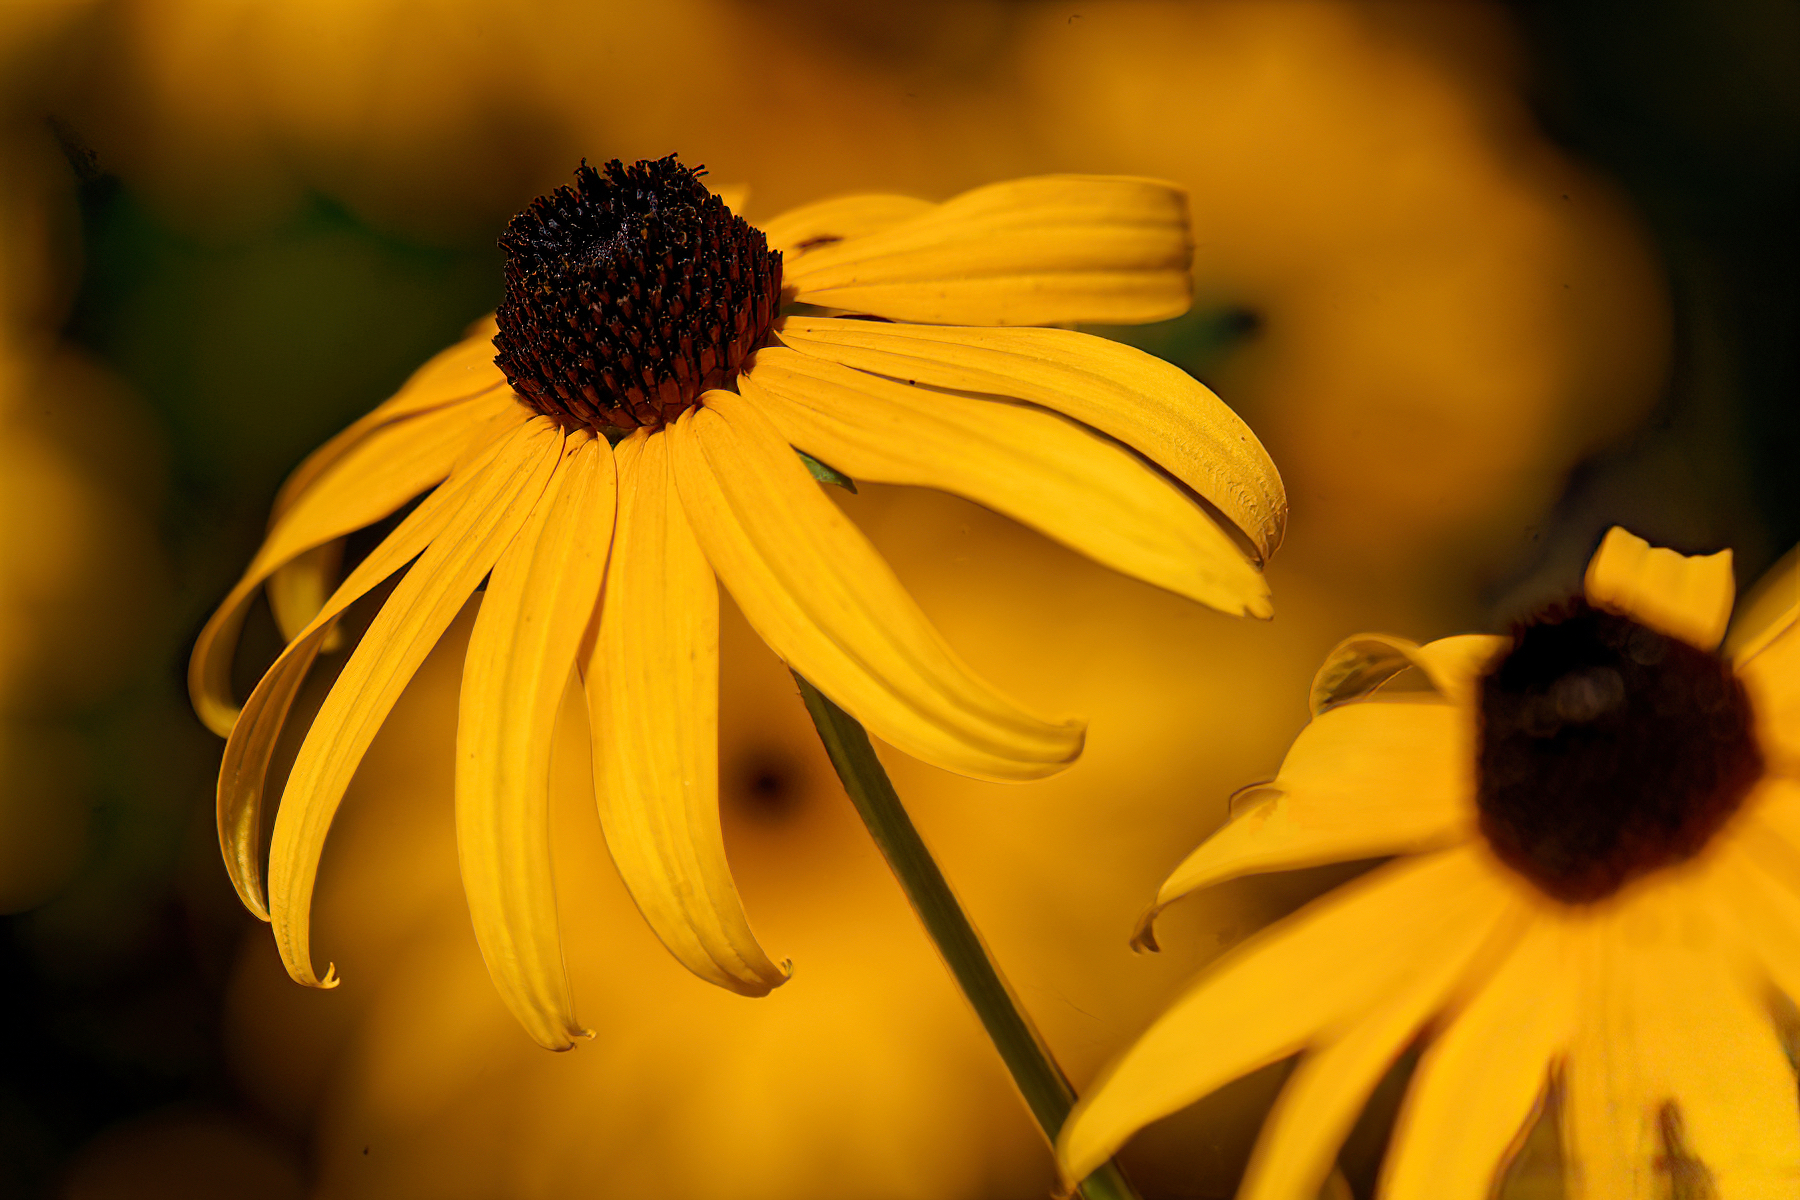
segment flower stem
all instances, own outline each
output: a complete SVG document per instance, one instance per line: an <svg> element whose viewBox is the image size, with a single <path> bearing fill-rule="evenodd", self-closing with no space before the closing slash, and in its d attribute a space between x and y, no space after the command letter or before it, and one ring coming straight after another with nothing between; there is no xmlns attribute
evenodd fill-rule
<svg viewBox="0 0 1800 1200"><path fill-rule="evenodd" d="M802 697L845 789L964 994L976 1012L1038 1124L1052 1146L1075 1101L1075 1092L998 968L903 807L862 726L796 672ZM1136 1192L1110 1161L1080 1183L1076 1193L1086 1200L1137 1200Z"/></svg>

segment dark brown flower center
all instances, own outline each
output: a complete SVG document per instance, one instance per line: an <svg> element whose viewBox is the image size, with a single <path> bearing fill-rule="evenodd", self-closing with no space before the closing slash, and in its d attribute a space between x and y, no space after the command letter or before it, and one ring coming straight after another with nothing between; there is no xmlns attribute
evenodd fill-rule
<svg viewBox="0 0 1800 1200"><path fill-rule="evenodd" d="M1571 904L1604 899L1634 878L1694 856L1738 807L1762 771L1748 696L1723 658L1578 600L1520 627L1510 650L1481 682L1478 796L1481 829L1498 856L1549 895Z"/></svg>
<svg viewBox="0 0 1800 1200"><path fill-rule="evenodd" d="M582 163L574 187L560 187L514 217L499 241L507 256L504 299L497 313L496 362L525 403L545 415L597 430L663 426L694 405L703 391L728 384L750 352L766 337L778 307L782 269L781 252L769 250L764 234L733 214L700 183L701 170L684 167L673 156L624 166L616 159L598 171Z"/></svg>

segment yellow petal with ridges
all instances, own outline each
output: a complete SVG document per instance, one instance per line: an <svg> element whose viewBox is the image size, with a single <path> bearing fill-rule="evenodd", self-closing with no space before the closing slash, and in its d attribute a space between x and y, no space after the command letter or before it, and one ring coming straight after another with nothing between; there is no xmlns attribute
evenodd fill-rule
<svg viewBox="0 0 1800 1200"><path fill-rule="evenodd" d="M262 803L268 766L291 705L315 657L334 634L337 622L348 607L422 553L460 512L469 492L486 478L501 447L496 445L433 491L347 577L316 616L290 642L255 687L236 722L230 728L222 760L217 793L217 823L228 874L245 905L260 918L269 919L260 866Z"/></svg>
<svg viewBox="0 0 1800 1200"><path fill-rule="evenodd" d="M1155 949L1153 922L1165 907L1194 890L1241 876L1428 849L1466 839L1474 834L1471 722L1467 711L1442 702L1359 702L1329 709L1313 720L1297 737L1274 781L1257 789L1258 798L1186 858L1160 887L1155 902L1139 923L1134 944Z"/></svg>
<svg viewBox="0 0 1800 1200"><path fill-rule="evenodd" d="M532 513L563 453L564 436L549 419L539 417L516 431L469 490L456 514L391 593L348 661L312 722L289 775L275 821L269 864L270 914L277 948L292 979L308 986L332 986L333 972L320 979L310 960L310 905L323 845L335 812L360 760L414 672Z"/></svg>
<svg viewBox="0 0 1800 1200"><path fill-rule="evenodd" d="M490 975L503 1001L533 1039L552 1051L570 1048L575 1038L591 1036L576 1020L560 942L549 830L549 771L556 718L584 635L597 605L612 533L617 483L607 441L579 433L568 437L569 450L527 523L494 565L468 644L461 687L457 733L455 801L459 862L474 931Z"/></svg>
<svg viewBox="0 0 1800 1200"><path fill-rule="evenodd" d="M784 343L803 353L901 381L1019 399L1065 414L1127 444L1204 497L1241 531L1265 560L1283 539L1288 508L1283 482L1268 455L1249 427L1207 387L1179 368L1133 347L1074 331L1054 329L965 329L790 315L777 329Z"/></svg>
<svg viewBox="0 0 1800 1200"><path fill-rule="evenodd" d="M1549 1088L1551 1067L1566 1054L1574 1034L1577 965L1565 922L1546 912L1540 914L1513 951L1425 1050L1407 1093L1383 1167L1380 1194L1387 1200L1491 1200L1501 1175Z"/></svg>
<svg viewBox="0 0 1800 1200"><path fill-rule="evenodd" d="M1346 885L1261 934L1211 969L1148 1030L1080 1101L1059 1137L1058 1157L1068 1178L1083 1179L1140 1129L1242 1075L1299 1051L1324 1031L1371 1008L1394 987L1434 959L1481 936L1507 901L1504 883L1473 851L1459 849L1390 864Z"/></svg>
<svg viewBox="0 0 1800 1200"><path fill-rule="evenodd" d="M770 960L751 930L725 854L718 799L718 587L682 510L670 467L668 434L639 432L619 444L620 510L612 564L608 570L598 635L584 674L592 721L596 797L609 851L637 905L656 934L683 965L705 980L743 995L762 996L787 979L787 968Z"/></svg>
<svg viewBox="0 0 1800 1200"><path fill-rule="evenodd" d="M857 480L930 487L966 497L1049 535L1108 567L1234 615L1271 616L1267 583L1230 537L1174 484L1129 452L1076 423L1040 409L921 389L778 347L761 350L739 387L794 445Z"/></svg>
<svg viewBox="0 0 1800 1200"><path fill-rule="evenodd" d="M673 468L684 510L712 567L759 634L786 663L891 745L935 765L978 778L1007 781L1040 778L1060 770L1080 754L1084 729L1080 722L1048 723L1019 708L971 672L943 640L868 541L827 497L771 422L737 393L708 392L703 407L686 414L668 431Z"/></svg>
<svg viewBox="0 0 1800 1200"><path fill-rule="evenodd" d="M447 477L469 442L498 409L480 400L394 423L367 436L333 462L277 517L251 565L199 634L190 659L188 681L191 701L202 722L222 737L229 732L238 712L230 691L231 662L242 623L257 592L274 572L308 551L387 516Z"/></svg>
<svg viewBox="0 0 1800 1200"><path fill-rule="evenodd" d="M1178 316L1191 303L1191 248L1186 193L1174 184L1132 177L1065 175L1022 179L976 188L884 229L811 251L784 268L784 282L800 302L878 315L895 320L967 325L1037 325L1073 322L1136 323Z"/></svg>
<svg viewBox="0 0 1800 1200"><path fill-rule="evenodd" d="M1316 1196L1332 1170L1339 1149L1373 1089L1418 1032L1445 1004L1454 987L1466 986L1493 968L1495 956L1505 953L1520 936L1522 913L1518 904L1497 906L1491 926L1461 929L1444 947L1384 993L1371 1011L1331 1035L1324 1045L1306 1053L1285 1085L1259 1135L1238 1194L1239 1200L1282 1200L1297 1196Z"/></svg>
<svg viewBox="0 0 1800 1200"><path fill-rule="evenodd" d="M419 367L393 396L351 424L308 456L284 483L275 500L270 520L275 520L337 460L356 446L363 438L384 425L502 388L510 399L504 376L494 362L495 354L491 341L494 330L491 316L475 326L468 338L442 351Z"/></svg>
<svg viewBox="0 0 1800 1200"><path fill-rule="evenodd" d="M784 269L791 269L799 256L839 242L877 232L927 212L937 206L928 201L897 194L855 194L818 201L788 211L761 224L770 248L784 253Z"/></svg>
<svg viewBox="0 0 1800 1200"><path fill-rule="evenodd" d="M1685 556L1667 548L1655 547L1618 526L1610 528L1587 570L1584 589L1589 602L1709 651L1720 645L1730 617L1735 591L1731 551L1725 550L1708 556Z"/></svg>

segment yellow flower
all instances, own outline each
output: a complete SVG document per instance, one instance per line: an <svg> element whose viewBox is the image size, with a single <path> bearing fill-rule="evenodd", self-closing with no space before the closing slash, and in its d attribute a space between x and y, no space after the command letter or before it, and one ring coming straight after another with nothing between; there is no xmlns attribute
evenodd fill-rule
<svg viewBox="0 0 1800 1200"><path fill-rule="evenodd" d="M1191 890L1240 875L1384 855L1402 856L1280 924L1206 975L1118 1061L1064 1129L1062 1165L1079 1178L1141 1127L1254 1068L1303 1053L1263 1131L1240 1196L1313 1196L1374 1084L1423 1029L1436 1033L1416 1068L1383 1170L1384 1197L1485 1198L1538 1109L1556 1094L1573 1195L1612 1198L1666 1194L1669 1172L1707 1172L1721 1196L1790 1194L1800 1179L1800 1127L1795 1074L1772 1022L1770 997L1800 993L1800 575L1785 569L1717 653L1733 605L1731 554L1686 558L1613 528L1588 568L1584 597L1523 626L1510 638L1459 636L1420 646L1384 635L1350 639L1330 657L1313 685L1314 714L1272 782L1164 883L1156 908ZM1431 682L1430 692L1374 691L1409 665Z"/></svg>
<svg viewBox="0 0 1800 1200"><path fill-rule="evenodd" d="M890 744L944 768L996 781L1041 778L1080 753L1082 724L1032 716L974 675L948 647L869 544L818 487L796 448L824 475L943 488L1010 515L1116 569L1228 612L1268 615L1259 562L1279 544L1286 509L1279 478L1251 432L1205 388L1169 365L1106 340L1032 324L1160 319L1186 308L1191 248L1181 190L1138 178L1059 176L992 184L936 205L899 196L857 196L806 206L755 230L673 159L578 171L577 185L541 198L507 227L507 295L494 323L426 365L399 393L306 460L279 494L268 540L195 645L189 688L203 720L227 737L217 811L228 867L244 903L269 919L291 977L329 987L310 962L308 915L323 838L357 764L409 677L484 578L488 581L466 658L457 737L458 853L477 937L502 998L540 1044L564 1049L578 1036L556 928L545 799L552 724L572 667L586 691L600 819L620 874L658 937L695 974L742 994L763 995L787 976L753 937L724 857L717 805L717 582L781 658ZM350 606L408 564L310 724L286 783L274 827L266 902L258 862L263 779L303 677ZM251 601L264 585L290 642L239 711L229 695L231 649ZM340 539L397 511L429 493L326 598ZM782 301L878 318L776 315ZM1228 535L1188 489L1236 528Z"/></svg>

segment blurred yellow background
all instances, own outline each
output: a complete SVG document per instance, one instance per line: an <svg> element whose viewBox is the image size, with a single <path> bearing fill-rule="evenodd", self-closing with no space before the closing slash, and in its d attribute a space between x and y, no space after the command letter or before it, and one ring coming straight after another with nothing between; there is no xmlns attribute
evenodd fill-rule
<svg viewBox="0 0 1800 1200"><path fill-rule="evenodd" d="M1537 588L1573 580L1604 508L1681 508L1630 472L1646 429L1701 430L1683 536L1744 542L1753 561L1792 527L1734 468L1733 420L1670 406L1689 380L1670 267L1645 214L1619 184L1548 139L1531 102L1543 22L1496 4L1259 0L1071 5L944 0L905 6L798 0L674 0L654 5L539 0L99 0L9 7L0 31L6 110L0 157L0 909L20 914L6 954L35 980L19 1011L56 1034L0 1098L0 1151L20 1145L22 1185L85 1200L154 1197L1030 1197L1055 1186L1048 1153L840 791L785 672L727 606L721 756L729 849L764 943L796 961L793 983L756 1002L706 988L676 966L636 917L599 840L575 721L559 746L554 820L559 888L578 1006L597 1038L564 1056L535 1049L493 996L460 897L451 811L451 746L465 616L402 700L360 773L324 857L316 937L346 982L327 994L289 984L264 930L236 909L210 841L210 778L219 747L184 713L173 663L252 548L281 474L498 298L497 232L509 214L589 160L680 155L749 190L749 219L846 190L902 191L934 199L991 179L1061 170L1156 175L1190 190L1196 243L1194 312L1164 325L1106 331L1193 370L1247 418L1282 469L1293 502L1289 541L1270 569L1276 621L1238 623L1110 573L977 507L939 495L873 487L839 499L975 668L1039 708L1091 719L1087 756L1064 776L1024 788L978 784L890 755L895 781L1008 974L1079 1086L1130 1039L1201 964L1338 877L1327 872L1224 886L1173 911L1159 956L1133 956L1125 941L1163 874L1222 820L1232 790L1271 773L1302 720L1312 668L1339 638L1370 627L1424 637L1491 626ZM1125 1158L1147 1197L1229 1196L1277 1077L1264 1073L1147 1133ZM1344 1156L1352 1187L1365 1188L1382 1129L1374 1112ZM245 645L246 671L274 652L272 627Z"/></svg>

